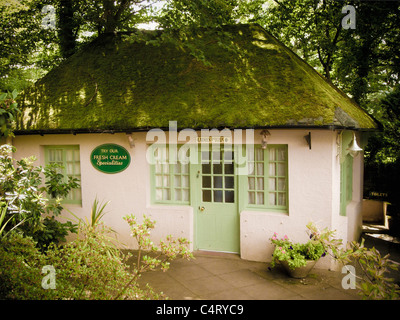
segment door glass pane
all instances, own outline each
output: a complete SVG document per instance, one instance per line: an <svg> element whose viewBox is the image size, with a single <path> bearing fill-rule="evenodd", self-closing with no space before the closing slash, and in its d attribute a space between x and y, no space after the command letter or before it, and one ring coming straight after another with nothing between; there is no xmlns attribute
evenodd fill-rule
<svg viewBox="0 0 400 320"><path fill-rule="evenodd" d="M234 177L232 176L226 176L225 179L225 188L228 189L233 189L234 187Z"/></svg>
<svg viewBox="0 0 400 320"><path fill-rule="evenodd" d="M276 166L275 163L270 163L269 166L269 175L271 176L275 176L276 174L276 169L275 171Z"/></svg>
<svg viewBox="0 0 400 320"><path fill-rule="evenodd" d="M202 173L205 174L211 174L211 165L209 164L202 164Z"/></svg>
<svg viewBox="0 0 400 320"><path fill-rule="evenodd" d="M203 198L203 202L211 202L211 190L203 190L202 193Z"/></svg>
<svg viewBox="0 0 400 320"><path fill-rule="evenodd" d="M234 203L234 191L225 191L225 202L228 203Z"/></svg>
<svg viewBox="0 0 400 320"><path fill-rule="evenodd" d="M213 164L213 174L222 174L222 164L220 163L216 163L218 164Z"/></svg>
<svg viewBox="0 0 400 320"><path fill-rule="evenodd" d="M223 191L221 190L214 190L214 202L223 202Z"/></svg>
<svg viewBox="0 0 400 320"><path fill-rule="evenodd" d="M254 163L252 162L248 162L248 175L254 175Z"/></svg>
<svg viewBox="0 0 400 320"><path fill-rule="evenodd" d="M225 172L223 173L228 174L234 174L234 167L233 163L231 164L226 164L226 162L224 166Z"/></svg>
<svg viewBox="0 0 400 320"><path fill-rule="evenodd" d="M269 181L269 190L274 191L276 190L276 179L274 178L270 178Z"/></svg>
<svg viewBox="0 0 400 320"><path fill-rule="evenodd" d="M222 176L215 176L213 177L214 183L213 187L216 188L223 188L222 183Z"/></svg>
<svg viewBox="0 0 400 320"><path fill-rule="evenodd" d="M276 159L276 155L275 157L276 153L276 149L274 148L270 148L269 151L269 160L271 161L275 161Z"/></svg>
<svg viewBox="0 0 400 320"><path fill-rule="evenodd" d="M202 179L202 187L205 188L211 188L211 177L209 176L203 176Z"/></svg>

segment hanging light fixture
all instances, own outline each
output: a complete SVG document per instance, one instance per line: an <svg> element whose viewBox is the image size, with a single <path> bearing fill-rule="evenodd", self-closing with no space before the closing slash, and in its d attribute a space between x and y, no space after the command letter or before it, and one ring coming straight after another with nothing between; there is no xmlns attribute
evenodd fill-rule
<svg viewBox="0 0 400 320"><path fill-rule="evenodd" d="M349 144L349 148L347 148L347 149L352 157L354 157L362 151L364 150L357 144L355 133L353 131L353 139L351 143Z"/></svg>
<svg viewBox="0 0 400 320"><path fill-rule="evenodd" d="M269 131L267 130L262 130L260 134L261 136L261 147L262 149L266 149L267 147L268 141L268 137L271 135Z"/></svg>

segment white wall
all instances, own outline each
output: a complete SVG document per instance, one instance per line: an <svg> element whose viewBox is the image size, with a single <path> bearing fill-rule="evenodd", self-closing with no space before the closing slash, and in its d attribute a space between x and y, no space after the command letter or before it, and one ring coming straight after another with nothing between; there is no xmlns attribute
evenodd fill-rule
<svg viewBox="0 0 400 320"><path fill-rule="evenodd" d="M363 162L356 159L354 164L353 201L348 207L348 217L339 216L340 192L340 161L337 155L337 132L326 130L293 130L270 130L269 144L288 144L289 198L289 209L287 213L267 212L244 210L240 212L240 227L241 257L248 260L263 261L270 261L273 248L269 240L275 231L280 237L286 235L296 241L307 241L308 237L306 226L307 222L314 221L321 228L327 227L338 230L338 234L342 239L353 238L358 232L361 186L359 180L363 170L358 168ZM145 156L146 146L146 133L133 133L135 146L130 148L126 134L85 134L71 135L17 136L12 143L17 147L16 159L35 154L38 158L37 164L44 164L43 145L80 145L82 200L82 205L68 205L68 209L81 217L90 215L90 208L96 196L101 201L111 201L107 208L108 213L104 217L104 222L118 232L119 240L132 249L136 244L130 236L129 228L123 217L131 213L139 217L146 214L156 221L156 227L151 236L156 243L167 235L171 234L176 237L185 237L192 242L191 250L195 241L194 228L194 209L190 206L151 205L150 200L150 178L149 166ZM105 143L116 143L126 148L131 156L131 164L125 171L115 174L106 174L98 171L91 165L90 154L94 148ZM310 151L304 136L311 132L312 149ZM330 261L324 258L316 266L329 267ZM257 143L260 136L257 130L254 135Z"/></svg>

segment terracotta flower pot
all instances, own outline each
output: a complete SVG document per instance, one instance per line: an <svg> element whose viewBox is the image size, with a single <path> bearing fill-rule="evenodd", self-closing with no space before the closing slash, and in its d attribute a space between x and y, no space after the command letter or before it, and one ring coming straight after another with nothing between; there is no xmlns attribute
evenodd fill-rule
<svg viewBox="0 0 400 320"><path fill-rule="evenodd" d="M290 276L294 278L302 278L306 277L311 270L313 268L317 261L313 260L307 260L307 264L304 266L293 269L290 268L287 262L288 261L282 261L280 262L281 264Z"/></svg>

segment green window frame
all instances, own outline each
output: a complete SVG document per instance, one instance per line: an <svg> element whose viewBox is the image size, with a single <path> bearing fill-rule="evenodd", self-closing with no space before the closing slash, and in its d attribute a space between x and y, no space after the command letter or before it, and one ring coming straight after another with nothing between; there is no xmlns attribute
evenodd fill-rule
<svg viewBox="0 0 400 320"><path fill-rule="evenodd" d="M340 207L340 216L346 216L346 208L348 204L352 201L353 189L353 158L351 155L347 154L340 168L341 174Z"/></svg>
<svg viewBox="0 0 400 320"><path fill-rule="evenodd" d="M54 146L45 146L45 164L48 165L54 163L56 163L62 166L59 170L63 174L66 181L70 177L76 178L81 182L80 155L80 150L79 145L64 145L58 146L52 145ZM63 203L68 204L82 204L82 196L81 187L72 189L65 199L64 198Z"/></svg>
<svg viewBox="0 0 400 320"><path fill-rule="evenodd" d="M151 202L155 204L174 204L185 205L190 204L190 168L189 163L180 163L175 156L175 161L170 161L169 156L169 146L164 147L156 147L153 151L153 160L151 166Z"/></svg>
<svg viewBox="0 0 400 320"><path fill-rule="evenodd" d="M260 145L254 145L254 153L247 154L247 167L248 171L246 184L246 208L278 211L287 212L288 208L288 145L269 145L263 150Z"/></svg>

